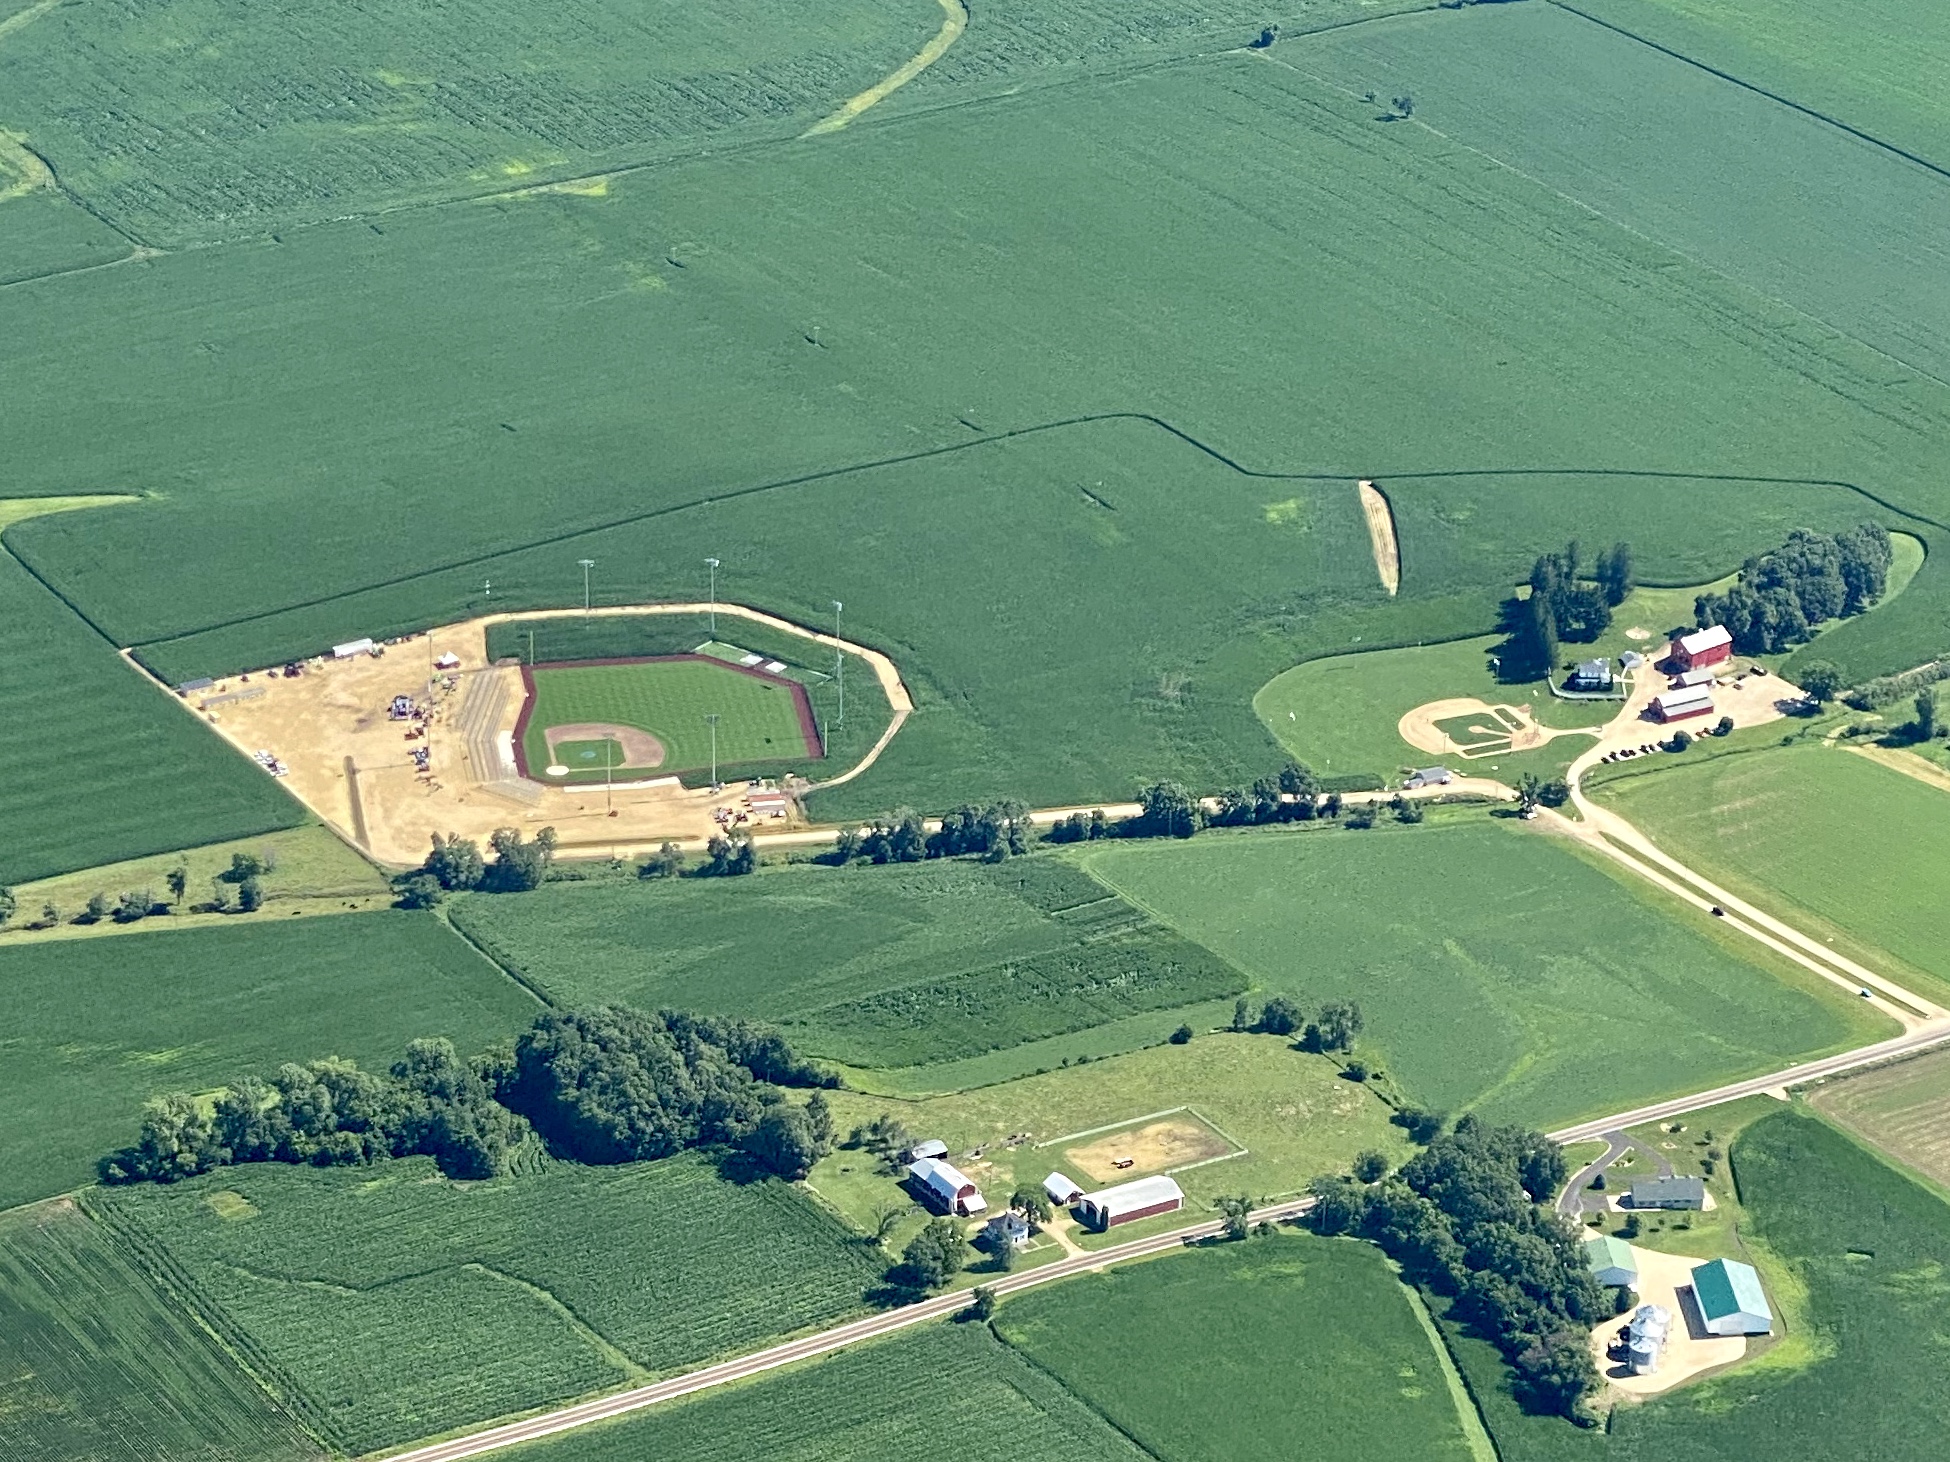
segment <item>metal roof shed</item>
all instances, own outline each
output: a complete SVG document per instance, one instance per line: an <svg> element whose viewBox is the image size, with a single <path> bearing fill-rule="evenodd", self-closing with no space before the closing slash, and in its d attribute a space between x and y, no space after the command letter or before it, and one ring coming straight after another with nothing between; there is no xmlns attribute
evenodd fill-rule
<svg viewBox="0 0 1950 1462"><path fill-rule="evenodd" d="M915 1143L909 1150L909 1159L944 1159L948 1151L945 1142L935 1139L929 1139Z"/></svg>
<svg viewBox="0 0 1950 1462"><path fill-rule="evenodd" d="M1724 1336L1769 1334L1772 1328L1772 1315L1757 1272L1752 1266L1730 1259L1719 1259L1695 1267L1691 1272L1694 1293L1708 1334Z"/></svg>
<svg viewBox="0 0 1950 1462"><path fill-rule="evenodd" d="M1182 1209L1185 1197L1175 1181L1166 1175L1155 1175L1083 1196L1079 1203L1080 1216L1085 1223L1101 1230L1123 1223Z"/></svg>
<svg viewBox="0 0 1950 1462"><path fill-rule="evenodd" d="M1636 1283L1638 1276L1638 1266L1629 1243L1612 1236L1598 1235L1587 1239L1584 1244L1584 1254L1588 1266L1601 1285L1630 1287Z"/></svg>
<svg viewBox="0 0 1950 1462"><path fill-rule="evenodd" d="M1060 1172L1052 1172L1043 1181L1043 1189L1053 1205L1060 1207L1067 1207L1083 1196L1082 1187Z"/></svg>

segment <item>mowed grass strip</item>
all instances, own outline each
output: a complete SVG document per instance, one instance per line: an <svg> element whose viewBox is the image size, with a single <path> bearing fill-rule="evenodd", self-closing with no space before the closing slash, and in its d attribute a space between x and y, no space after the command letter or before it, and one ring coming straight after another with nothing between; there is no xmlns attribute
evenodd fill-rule
<svg viewBox="0 0 1950 1462"><path fill-rule="evenodd" d="M720 771L737 765L788 762L807 764L820 759L816 736L810 742L801 723L795 687L704 658L611 665L555 665L533 670L534 695L524 739L530 774L543 773L553 761L545 737L549 727L577 724L611 724L637 728L653 735L663 744L664 758L654 769L658 776L707 771L713 766L713 733L707 717L717 716L715 764ZM600 762L593 773L581 762L570 762L572 781L601 780Z"/></svg>
<svg viewBox="0 0 1950 1462"><path fill-rule="evenodd" d="M5 551L0 549L0 663L5 665L4 693L0 693L0 742L9 748L0 776L0 799L7 835L0 849L0 886L168 850L296 826L304 810L266 775L173 705ZM78 515L99 521L104 512Z"/></svg>
<svg viewBox="0 0 1950 1462"><path fill-rule="evenodd" d="M1839 747L1796 745L1699 760L1663 759L1655 768L1605 781L1594 790L1601 801L1636 824L1667 851L1717 882L1799 923L1811 914L1838 949L1915 986L1919 994L1950 1002L1950 908L1942 897L1942 870L1950 867L1950 800L1943 791Z"/></svg>
<svg viewBox="0 0 1950 1462"><path fill-rule="evenodd" d="M1705 917L1621 881L1561 843L1518 825L1472 812L1459 820L1413 827L1205 837L1186 845L1109 847L1086 856L1091 871L1198 942L1245 969L1264 992L1287 992L1309 1005L1337 997L1357 1000L1367 1016L1363 1041L1413 1101L1543 1127L1726 1081L1894 1033L1890 1024L1786 961L1759 965Z"/></svg>
<svg viewBox="0 0 1950 1462"><path fill-rule="evenodd" d="M916 1433L930 1431L952 1438L957 1455L984 1458L1051 1456L1083 1462L1145 1462L1147 1454L1036 1366L997 1340L987 1326L930 1324L726 1391L708 1393L531 1445L523 1454L537 1462L640 1462L644 1458L683 1457L698 1462L745 1462L758 1457L784 1462L911 1462L921 1447Z"/></svg>
<svg viewBox="0 0 1950 1462"><path fill-rule="evenodd" d="M407 1042L421 1036L447 1036L469 1054L519 1031L540 1011L533 997L436 920L423 914L377 913L30 944L0 949L0 1058L9 1076L0 1085L0 1208L69 1190L93 1181L95 1159L135 1139L144 1100L167 1090L209 1091L248 1073L266 1074L279 1063L338 1054L380 1068L401 1056Z"/></svg>
<svg viewBox="0 0 1950 1462"><path fill-rule="evenodd" d="M996 1317L997 1332L1156 1456L1174 1462L1227 1462L1241 1456L1300 1455L1323 1462L1364 1462L1377 1456L1431 1462L1469 1462L1473 1454L1438 1350L1385 1259L1371 1246L1286 1233L1131 1264L1009 1300Z"/></svg>
<svg viewBox="0 0 1950 1462"><path fill-rule="evenodd" d="M159 1462L292 1462L322 1456L322 1449L116 1242L67 1199L0 1214L0 1452L11 1462L72 1462L79 1458L140 1457Z"/></svg>
<svg viewBox="0 0 1950 1462"><path fill-rule="evenodd" d="M138 1243L157 1247L202 1302L214 1307L306 1390L347 1452L363 1453L689 1365L855 1312L884 1268L836 1218L787 1184L725 1182L708 1163L687 1157L609 1169L547 1163L540 1171L486 1183L450 1183L425 1159L402 1160L367 1169L315 1170L269 1163L231 1168L180 1185L110 1190L97 1201Z"/></svg>

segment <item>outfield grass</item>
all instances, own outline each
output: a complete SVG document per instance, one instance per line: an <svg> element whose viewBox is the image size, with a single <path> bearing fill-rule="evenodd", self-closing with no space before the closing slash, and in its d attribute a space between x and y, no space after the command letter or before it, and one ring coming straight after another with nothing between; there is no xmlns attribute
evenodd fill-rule
<svg viewBox="0 0 1950 1462"><path fill-rule="evenodd" d="M533 1445L519 1454L536 1462L636 1462L645 1457L682 1457L701 1462L747 1462L756 1456L783 1462L911 1462L917 1451L917 1430L932 1428L953 1438L958 1452L971 1457L1058 1456L1083 1462L1143 1462L1148 1455L1038 1367L998 1341L986 1326L933 1324L915 1328L885 1341L848 1349L808 1366L774 1373L743 1388L713 1392Z"/></svg>
<svg viewBox="0 0 1950 1462"><path fill-rule="evenodd" d="M1950 1296L1940 1278L1941 1256L1950 1240L1950 1205L1818 1120L1792 1109L1754 1121L1733 1145L1732 1158L1746 1210L1749 1239L1777 1257L1804 1289L1808 1325L1760 1358L1646 1404L1618 1409L1607 1432L1580 1432L1558 1419L1524 1417L1496 1376L1494 1355L1483 1342L1458 1339L1457 1354L1482 1403L1484 1415L1505 1462L1554 1462L1568 1458L1631 1462L1757 1462L1771 1458L1852 1455L1896 1462L1934 1458L1950 1412L1939 1378L1940 1336L1950 1324Z"/></svg>
<svg viewBox="0 0 1950 1462"><path fill-rule="evenodd" d="M135 1139L145 1098L171 1090L208 1091L249 1072L264 1074L281 1062L340 1054L377 1068L395 1060L414 1037L445 1035L469 1053L521 1029L539 1010L532 997L430 916L376 912L334 918L32 944L0 949L0 1049L9 1076L0 1086L0 1208L72 1189L92 1181L96 1158Z"/></svg>
<svg viewBox="0 0 1950 1462"><path fill-rule="evenodd" d="M810 744L801 724L794 687L702 659L624 665L546 666L533 671L534 695L524 739L531 776L554 763L544 734L553 726L577 723L619 724L650 732L663 744L664 758L654 770L661 775L728 769L744 764L814 764L820 756L816 739ZM593 772L565 747L571 770L565 781L601 780L600 761ZM717 715L715 762L709 715ZM619 772L647 772L653 769L618 765ZM613 754L622 749L611 741Z"/></svg>
<svg viewBox="0 0 1950 1462"><path fill-rule="evenodd" d="M696 1363L799 1329L831 1323L854 1311L883 1268L836 1220L787 1184L727 1184L707 1163L687 1157L609 1169L550 1163L542 1171L486 1183L449 1183L424 1159L403 1160L368 1169L320 1171L268 1163L232 1168L174 1187L112 1189L96 1201L138 1248L165 1253L200 1302L214 1307L295 1379L327 1419L334 1442L354 1455Z"/></svg>
<svg viewBox="0 0 1950 1462"><path fill-rule="evenodd" d="M1066 862L1044 857L991 866L966 862L880 867L780 869L750 879L556 885L528 895L472 897L453 905L455 924L552 999L570 1005L620 1001L646 1008L672 1006L774 1020L807 1052L858 1067L917 1067L968 1060L1139 1018L1115 1048L1158 1040L1175 1025L1151 1014L1236 995L1248 982L1234 967L1158 925ZM1057 1064L1061 1057L1027 1053L1017 1070Z"/></svg>
<svg viewBox="0 0 1950 1462"><path fill-rule="evenodd" d="M1408 1149L1400 1129L1388 1124L1389 1108L1363 1087L1341 1077L1332 1062L1292 1049L1289 1041L1268 1035L1201 1034L1185 1045L1161 1045L950 1095L917 1100L840 1091L831 1096L841 1134L883 1112L893 1114L917 1136L947 1141L956 1163L996 1201L1021 1184L1039 1185L1072 1143L1056 1141L1081 1132L1187 1106L1247 1153L1176 1174L1194 1212L1154 1222L1168 1228L1192 1221L1219 1197L1243 1192L1266 1198L1298 1192L1316 1175L1345 1169L1356 1153L1372 1147L1400 1158ZM811 1177L812 1186L858 1225L871 1230L882 1206L908 1200L862 1151L842 1149L821 1162ZM1006 1140L1025 1132L1030 1141L1011 1147ZM1120 1227L1111 1239L1132 1237L1133 1230ZM985 1149L981 1159L964 1157L978 1145Z"/></svg>
<svg viewBox="0 0 1950 1462"><path fill-rule="evenodd" d="M1943 792L1841 748L1802 744L1704 760L1662 759L1656 769L1603 782L1596 795L1669 851L1710 878L1834 942L1837 949L1916 987L1919 994L1950 1001L1950 913L1940 897L1940 869L1950 865L1950 803Z"/></svg>
<svg viewBox="0 0 1950 1462"><path fill-rule="evenodd" d="M1245 969L1263 992L1284 991L1311 1005L1331 998L1355 998L1366 1014L1362 1044L1416 1103L1547 1127L1750 1074L1889 1034L1888 1023L1785 961L1762 964L1706 919L1619 879L1562 843L1517 824L1474 812L1424 826L1207 837L1186 846L1104 846L1085 855L1085 866L1141 905Z"/></svg>
<svg viewBox="0 0 1950 1462"><path fill-rule="evenodd" d="M1442 1358L1385 1259L1372 1246L1285 1233L1117 1268L1007 1301L995 1321L999 1333L1155 1456L1185 1462L1266 1455L1272 1437L1289 1438L1277 1450L1327 1462L1363 1462L1376 1457L1467 1462L1473 1454Z"/></svg>
<svg viewBox="0 0 1950 1462"><path fill-rule="evenodd" d="M170 849L257 834L300 823L304 812L276 783L174 707L4 550L0 550L0 662L6 665L6 690L0 697L0 743L8 747L0 793L7 835L0 852L0 887ZM97 521L127 508L63 515Z"/></svg>
<svg viewBox="0 0 1950 1462"><path fill-rule="evenodd" d="M72 1462L78 1458L142 1457L161 1462L296 1462L322 1455L322 1450L247 1374L213 1337L178 1306L111 1238L66 1200L0 1214L0 1417L6 1418L0 1452L11 1462Z"/></svg>
<svg viewBox="0 0 1950 1462"><path fill-rule="evenodd" d="M1950 405L1935 381L1891 378L1875 356L1421 129L1378 125L1371 108L1260 58L1235 56L847 131L820 145L707 158L612 182L605 198L548 197L341 225L34 287L16 305L23 460L31 487L125 481L156 442L168 443L181 486L87 535L51 519L18 530L19 548L111 630L174 675L468 613L489 577L505 605L572 602L586 554L608 602L694 593L703 556L766 565L761 604L816 623L843 597L851 631L899 657L924 711L871 776L833 795L836 815L943 795L1100 796L1170 771L1206 785L1251 778L1279 754L1245 704L1273 673L1323 650L1489 630L1496 601L1537 551L1573 534L1603 542L1683 501L1701 533L1640 542L1647 577L1710 579L1805 515L1789 488L1491 476L1426 492L1468 510L1496 553L1467 559L1405 521L1405 597L1387 604L1372 579L1350 479L1378 474L1412 514L1418 472L1578 467L1856 477L1899 500L1926 501L1933 424ZM985 434L1135 405L1159 413L1255 470L1322 474L1303 481L1249 478L1141 424L1064 431L838 478L795 479ZM134 407L105 424L73 407L134 372ZM977 541L987 614L973 633L960 584ZM1053 239L1034 198L1066 197L1075 231ZM426 341L476 364L467 382L430 366ZM1837 519L1861 516L1862 500L1828 489ZM118 321L112 350L87 327L97 311ZM277 513L246 512L268 482L279 483ZM1240 311L1240 279L1279 281Z"/></svg>

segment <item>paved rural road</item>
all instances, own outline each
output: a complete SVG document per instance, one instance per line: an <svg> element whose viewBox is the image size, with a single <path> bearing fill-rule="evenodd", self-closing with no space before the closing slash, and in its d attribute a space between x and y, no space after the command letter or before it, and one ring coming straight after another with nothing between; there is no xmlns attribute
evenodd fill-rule
<svg viewBox="0 0 1950 1462"><path fill-rule="evenodd" d="M834 1351L920 1323L944 1318L968 1306L970 1294L963 1290L874 1315L687 1374L393 1455L388 1462L453 1462L563 1432ZM1001 1296L1120 1262L1162 1253L1220 1233L1224 1222L1213 1220L1076 1256L1031 1271L1002 1276L988 1286ZM1253 1211L1252 1221L1291 1219L1311 1208L1314 1199L1302 1198Z"/></svg>

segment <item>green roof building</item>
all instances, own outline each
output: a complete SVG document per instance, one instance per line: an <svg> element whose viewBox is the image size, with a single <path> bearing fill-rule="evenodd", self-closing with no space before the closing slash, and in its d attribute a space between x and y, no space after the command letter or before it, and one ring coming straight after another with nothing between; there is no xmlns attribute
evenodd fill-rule
<svg viewBox="0 0 1950 1462"><path fill-rule="evenodd" d="M1756 1270L1751 1266L1734 1260L1720 1259L1696 1266L1691 1272L1692 1286L1706 1330L1716 1336L1765 1335L1772 1331L1772 1315Z"/></svg>
<svg viewBox="0 0 1950 1462"><path fill-rule="evenodd" d="M1637 1283L1638 1267L1629 1243L1612 1236L1598 1235L1585 1239L1583 1248L1587 1265L1601 1285L1631 1287Z"/></svg>

